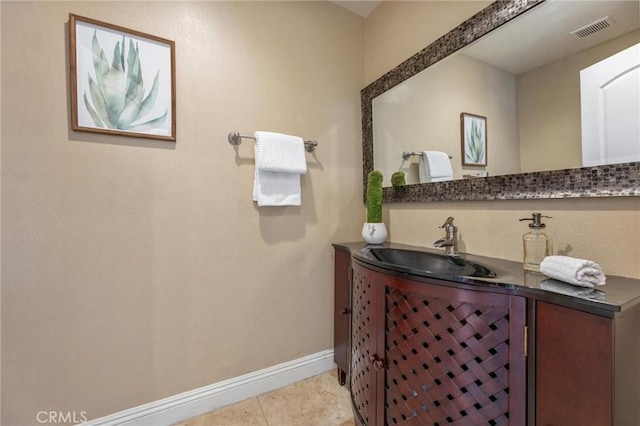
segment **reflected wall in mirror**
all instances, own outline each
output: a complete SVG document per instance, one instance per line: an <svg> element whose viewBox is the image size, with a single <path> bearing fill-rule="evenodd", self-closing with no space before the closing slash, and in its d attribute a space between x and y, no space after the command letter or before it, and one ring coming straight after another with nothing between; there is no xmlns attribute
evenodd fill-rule
<svg viewBox="0 0 640 426"><path fill-rule="evenodd" d="M386 178L385 187L392 172L403 170L410 185L403 188L385 188L385 201L403 201L631 195L640 194L636 159L625 160L625 166L581 168L580 70L640 41L638 1L580 1L549 0L496 2L364 89L362 93L363 121L364 175L373 168L381 170ZM488 117L490 146L486 167L463 166L459 122L461 111ZM441 151L450 154L454 177L490 175L485 178L442 183L412 184L420 182L417 155L404 160L402 154L406 151L419 153L428 150ZM569 32L604 16L609 16L610 27L581 38ZM543 47L532 44L541 38Z"/></svg>

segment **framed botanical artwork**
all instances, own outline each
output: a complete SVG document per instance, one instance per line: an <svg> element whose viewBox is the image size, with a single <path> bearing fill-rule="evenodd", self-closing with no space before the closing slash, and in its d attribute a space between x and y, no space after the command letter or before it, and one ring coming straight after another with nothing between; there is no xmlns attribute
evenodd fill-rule
<svg viewBox="0 0 640 426"><path fill-rule="evenodd" d="M132 137L176 141L175 43L169 40L88 18L70 14L69 24L70 46L71 110L72 130Z"/></svg>
<svg viewBox="0 0 640 426"><path fill-rule="evenodd" d="M461 131L462 166L487 166L487 118L483 116L467 113L461 113L460 117Z"/></svg>

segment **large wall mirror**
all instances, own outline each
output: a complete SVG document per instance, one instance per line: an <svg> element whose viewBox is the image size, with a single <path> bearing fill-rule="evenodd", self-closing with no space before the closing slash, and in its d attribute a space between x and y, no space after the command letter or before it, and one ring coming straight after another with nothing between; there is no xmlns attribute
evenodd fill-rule
<svg viewBox="0 0 640 426"><path fill-rule="evenodd" d="M640 11L638 1L511 0L495 2L362 90L363 136L363 180L372 169L380 169L385 177L384 198L385 202L627 196L640 195L640 72L638 65L640 44ZM590 135L599 135L603 130L592 125L584 106L586 73L593 67L598 76L602 68L595 65L626 55L636 62L619 72L606 65L609 74L624 78L623 107L613 112L605 124L623 137L609 138L622 141L621 146L602 149L600 140L588 141ZM451 174L448 178L431 180L427 173L420 173L420 156L425 151L439 151L451 157ZM470 158L464 134L479 123L480 158ZM397 171L405 172L407 186L391 188L390 175ZM602 106L594 101L597 116Z"/></svg>

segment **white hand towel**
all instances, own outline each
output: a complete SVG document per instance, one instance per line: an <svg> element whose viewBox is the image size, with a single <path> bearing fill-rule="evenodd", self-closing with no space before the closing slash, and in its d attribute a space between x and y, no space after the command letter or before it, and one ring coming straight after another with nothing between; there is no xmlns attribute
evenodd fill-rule
<svg viewBox="0 0 640 426"><path fill-rule="evenodd" d="M450 159L446 153L438 151L422 151L422 155L420 156L418 168L419 168L419 179L421 183L446 181L453 179L453 171Z"/></svg>
<svg viewBox="0 0 640 426"><path fill-rule="evenodd" d="M255 132L256 142L255 148L256 160L256 166L254 178L253 199L260 206L272 206L301 205L300 174L305 174L307 170L303 138L268 132Z"/></svg>
<svg viewBox="0 0 640 426"><path fill-rule="evenodd" d="M298 174L276 172L260 171L256 167L255 174L253 196L253 200L257 202L258 206L285 206L290 205L297 206L301 206L301 192L300 179Z"/></svg>
<svg viewBox="0 0 640 426"><path fill-rule="evenodd" d="M606 282L606 278L600 265L592 261L566 256L546 256L540 264L540 271L544 274L552 278L572 284L584 287L589 287L593 288L596 285L604 285Z"/></svg>
<svg viewBox="0 0 640 426"><path fill-rule="evenodd" d="M269 132L259 131L255 132L256 144L256 167L261 171L280 172L287 173L306 174L307 169L304 145L304 141L301 137Z"/></svg>

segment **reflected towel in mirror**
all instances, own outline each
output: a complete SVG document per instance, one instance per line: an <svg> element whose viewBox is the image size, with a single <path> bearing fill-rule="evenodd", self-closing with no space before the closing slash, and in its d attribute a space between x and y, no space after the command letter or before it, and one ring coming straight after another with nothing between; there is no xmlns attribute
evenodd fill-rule
<svg viewBox="0 0 640 426"><path fill-rule="evenodd" d="M445 152L437 151L422 151L422 155L420 157L418 166L420 183L435 182L453 180L453 171L450 159Z"/></svg>

